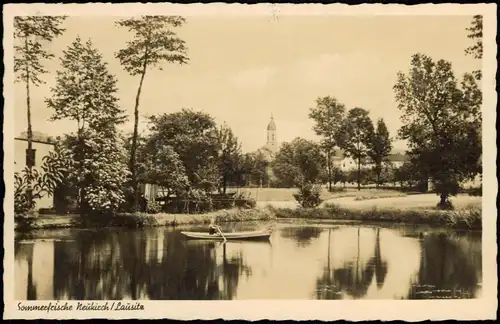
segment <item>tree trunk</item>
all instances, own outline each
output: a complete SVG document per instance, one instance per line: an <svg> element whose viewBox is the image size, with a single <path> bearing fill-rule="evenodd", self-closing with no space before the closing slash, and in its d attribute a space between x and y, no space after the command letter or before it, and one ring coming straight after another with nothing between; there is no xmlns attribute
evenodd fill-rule
<svg viewBox="0 0 500 324"><path fill-rule="evenodd" d="M141 77L137 92L135 101L134 116L134 129L131 148L130 165L131 176L132 178L133 196L132 207L134 211L137 210L139 198L139 193L137 180L136 167L136 157L138 134L139 112L139 105L143 82L146 74L147 61L145 59L143 66L143 70L141 74Z"/></svg>
<svg viewBox="0 0 500 324"><path fill-rule="evenodd" d="M381 167L377 167L376 172L376 188L379 188L380 180Z"/></svg>
<svg viewBox="0 0 500 324"><path fill-rule="evenodd" d="M327 169L328 175L329 191L333 190L332 189L332 177L331 158L331 152L329 149L327 152Z"/></svg>
<svg viewBox="0 0 500 324"><path fill-rule="evenodd" d="M79 201L80 207L80 216L82 219L85 215L85 205L84 198L85 194L84 189L83 187L80 187L80 203Z"/></svg>
<svg viewBox="0 0 500 324"><path fill-rule="evenodd" d="M448 196L448 194L444 192L440 194L440 200L439 205L441 206L445 206Z"/></svg>
<svg viewBox="0 0 500 324"><path fill-rule="evenodd" d="M26 60L25 68L26 78L26 94L27 116L27 131L28 153L28 161L27 165L29 174L27 186L27 198L31 206L33 205L32 184L32 173L33 163L32 159L33 155L32 153L33 147L33 142L32 144L33 139L31 119L31 113L30 90L30 73L28 60ZM27 54L29 49L28 46L28 39L29 38L25 37L25 50Z"/></svg>
<svg viewBox="0 0 500 324"><path fill-rule="evenodd" d="M227 178L226 174L224 174L223 179L223 192L224 196L226 194L227 184Z"/></svg>
<svg viewBox="0 0 500 324"><path fill-rule="evenodd" d="M361 168L360 169L361 162L361 158L358 158L358 164L357 177L358 191L360 191L360 186L361 180L360 175L361 177L361 170L360 172Z"/></svg>
<svg viewBox="0 0 500 324"><path fill-rule="evenodd" d="M82 219L85 215L85 181L86 179L84 178L79 185L79 206L80 216ZM79 135L79 154L78 158L80 162L80 167L81 169L81 167L83 163L83 139L82 139L80 134ZM80 171L80 175L84 171L80 169ZM79 133L82 133L81 132L79 129Z"/></svg>

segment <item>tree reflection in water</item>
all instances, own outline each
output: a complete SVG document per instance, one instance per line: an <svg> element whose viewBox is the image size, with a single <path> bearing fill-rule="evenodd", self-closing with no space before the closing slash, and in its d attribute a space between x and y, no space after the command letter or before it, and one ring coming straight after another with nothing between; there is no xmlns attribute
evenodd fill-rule
<svg viewBox="0 0 500 324"><path fill-rule="evenodd" d="M413 285L409 293L409 298L414 299L443 298L475 298L478 283L480 280L482 270L480 252L481 246L481 242L480 238L475 238L463 239L454 235L441 234L430 234L421 239L422 254L419 273L417 281ZM466 249L472 252L467 254Z"/></svg>
<svg viewBox="0 0 500 324"><path fill-rule="evenodd" d="M365 296L371 283L375 274L377 286L380 290L382 286L388 271L387 264L381 257L380 244L380 229L376 228L376 233L375 246L373 255L366 264L361 264L360 255L360 230L358 227L357 236L357 254L354 262L346 262L342 268L332 270L330 266L330 260L331 232L329 232L329 236L327 265L324 267L322 275L316 280L316 299L341 299L343 292L356 300Z"/></svg>
<svg viewBox="0 0 500 324"><path fill-rule="evenodd" d="M175 232L144 231L140 233L115 232L102 235L89 235L80 232L76 244L57 243L55 247L55 272L54 283L55 297L59 299L109 299L113 300L130 299L151 299L155 300L174 299L182 300L187 299L199 300L228 299L234 298L239 278L242 274L250 274L250 268L243 263L242 254L233 255L228 259L225 252L213 243L191 244L179 237L180 234ZM224 253L222 264L217 265L214 253ZM222 288L218 285L222 277Z"/></svg>
<svg viewBox="0 0 500 324"><path fill-rule="evenodd" d="M319 237L322 231L322 229L318 227L314 227L286 227L281 230L281 237L285 238L292 239L297 242L297 246L301 247L305 247L309 245L313 239L315 239Z"/></svg>

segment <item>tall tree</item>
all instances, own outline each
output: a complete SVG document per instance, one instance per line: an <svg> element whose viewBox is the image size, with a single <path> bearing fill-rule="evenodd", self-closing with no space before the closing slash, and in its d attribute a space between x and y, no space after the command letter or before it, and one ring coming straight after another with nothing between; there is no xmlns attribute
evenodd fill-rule
<svg viewBox="0 0 500 324"><path fill-rule="evenodd" d="M217 186L219 177L218 161L217 126L213 118L208 114L191 110L184 109L179 112L149 116L151 136L156 142L158 146L171 146L178 155L183 164L191 186L195 189L205 188L210 191L212 185Z"/></svg>
<svg viewBox="0 0 500 324"><path fill-rule="evenodd" d="M316 183L320 177L321 171L325 166L325 159L320 146L314 142L301 138L297 138L289 143L283 143L272 164L273 170L275 175L281 183L281 184L289 187L294 186L300 186L307 182Z"/></svg>
<svg viewBox="0 0 500 324"><path fill-rule="evenodd" d="M51 120L69 119L76 122L77 130L75 135L71 135L68 140L75 162L74 174L79 191L79 202L82 216L89 210L100 210L109 211L117 207L124 199L121 187L128 173L123 171L123 146L119 139L116 126L125 121L122 110L118 107L116 94L117 90L115 77L108 72L107 64L103 60L102 56L89 40L84 43L78 36L75 41L65 50L61 62L62 69L57 72L55 85L51 89L52 97L45 100L48 106L54 110Z"/></svg>
<svg viewBox="0 0 500 324"><path fill-rule="evenodd" d="M28 181L26 186L28 200L33 200L31 193L31 178L30 174L34 163L33 144L33 136L31 118L31 108L30 85L37 87L41 84L45 83L40 77L47 72L44 67L43 62L51 59L55 56L44 48L43 43L51 42L55 38L60 35L66 30L60 26L65 20L66 16L16 16L14 19L14 38L16 42L14 46L15 53L14 60L14 70L16 74L16 82L25 82L26 94L27 122L27 140L28 144L27 155Z"/></svg>
<svg viewBox="0 0 500 324"><path fill-rule="evenodd" d="M256 152L248 153L244 154L242 160L242 164L240 168L240 172L245 176L245 184L249 186L254 183L259 183L265 178L266 174L266 170L268 167L269 163L266 158L260 150Z"/></svg>
<svg viewBox="0 0 500 324"><path fill-rule="evenodd" d="M178 155L171 146L163 145L157 141L156 137L147 138L145 145L141 145L137 148L139 153L138 160L138 178L139 182L153 184L160 186L165 197L168 198L172 193L179 196L189 191L189 183L184 166Z"/></svg>
<svg viewBox="0 0 500 324"><path fill-rule="evenodd" d="M332 188L333 169L332 160L332 154L334 149L338 144L339 131L341 127L345 112L345 106L334 98L329 96L316 99L316 107L310 109L309 117L315 121L314 129L315 133L323 138L322 145L325 151L327 158L327 175L330 191Z"/></svg>
<svg viewBox="0 0 500 324"><path fill-rule="evenodd" d="M140 79L135 100L134 115L134 131L131 148L130 157L130 167L134 197L133 205L137 206L138 194L136 164L137 138L138 134L140 96L147 69L157 67L162 70L161 63L178 63L182 64L187 63L188 59L186 53L187 49L184 41L177 36L171 29L173 27L178 27L185 23L185 19L177 16L142 16L140 17L121 20L117 22L117 26L127 28L130 32L134 33L134 39L127 43L126 47L117 52L116 56L120 61L125 70L133 76L139 75Z"/></svg>
<svg viewBox="0 0 500 324"><path fill-rule="evenodd" d="M377 126L375 131L371 137L369 143L369 148L367 154L372 160L375 165L374 169L376 177L376 183L377 187L379 186L381 177L383 163L387 161L387 158L392 148L391 139L386 125L383 119L379 119L377 122Z"/></svg>
<svg viewBox="0 0 500 324"><path fill-rule="evenodd" d="M348 113L344 121L340 131L340 147L344 149L347 156L349 156L357 162L357 177L358 191L361 187L361 163L368 156L371 140L374 134L373 124L369 116L369 112L361 108L352 108Z"/></svg>
<svg viewBox="0 0 500 324"><path fill-rule="evenodd" d="M217 140L218 160L218 164L221 180L221 185L222 193L226 194L227 185L230 180L233 180L237 173L241 163L241 146L237 138L232 131L230 127L225 124L217 129Z"/></svg>
<svg viewBox="0 0 500 324"><path fill-rule="evenodd" d="M473 179L481 170L480 158L482 153L481 136L481 109L482 99L481 92L474 77L470 74L465 74L460 88L454 75L451 63L443 60L435 61L423 54L412 55L410 71L406 74L400 72L394 88L398 107L403 113L401 118L403 125L399 131L399 137L408 140L412 161L424 174L428 174L440 196L439 207L450 207L449 196L457 193L461 182L468 179Z"/></svg>
<svg viewBox="0 0 500 324"><path fill-rule="evenodd" d="M482 59L483 51L483 16L479 15L475 15L471 23L471 26L466 29L468 33L467 37L475 42L474 44L465 50L466 55L470 55L477 59ZM474 74L477 80L480 80L482 76L481 70L477 70L479 71L474 71Z"/></svg>

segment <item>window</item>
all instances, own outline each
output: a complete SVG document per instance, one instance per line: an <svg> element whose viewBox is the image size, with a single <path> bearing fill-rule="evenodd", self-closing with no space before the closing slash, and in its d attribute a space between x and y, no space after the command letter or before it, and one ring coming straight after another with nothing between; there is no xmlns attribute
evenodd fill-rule
<svg viewBox="0 0 500 324"><path fill-rule="evenodd" d="M26 166L34 166L36 165L35 160L36 162L36 149L31 149L31 153L29 149L26 149Z"/></svg>

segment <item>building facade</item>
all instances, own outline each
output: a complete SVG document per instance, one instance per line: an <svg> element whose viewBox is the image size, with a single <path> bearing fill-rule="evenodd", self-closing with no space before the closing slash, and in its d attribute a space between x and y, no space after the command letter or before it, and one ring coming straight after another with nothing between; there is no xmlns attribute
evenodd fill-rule
<svg viewBox="0 0 500 324"><path fill-rule="evenodd" d="M341 170L341 171L346 172L354 170L357 170L358 165L356 160L351 157L347 156L343 150L337 148L334 152L332 157L333 165ZM387 158L387 162L394 168L398 168L402 166L408 159L407 155L399 153L391 153ZM375 166L373 162L370 158L366 158L361 160L361 169L371 169Z"/></svg>

